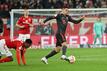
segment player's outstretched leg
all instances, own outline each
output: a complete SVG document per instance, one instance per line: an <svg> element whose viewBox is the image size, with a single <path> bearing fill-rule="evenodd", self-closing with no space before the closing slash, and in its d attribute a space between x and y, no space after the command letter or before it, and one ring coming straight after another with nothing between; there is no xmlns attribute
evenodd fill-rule
<svg viewBox="0 0 107 71"><path fill-rule="evenodd" d="M1 59L0 58L0 63L9 62L13 61L13 60L12 56L8 56L8 57Z"/></svg>
<svg viewBox="0 0 107 71"><path fill-rule="evenodd" d="M48 58L49 58L57 54L58 52L56 50L52 50L49 54L42 58L41 61L46 64L48 64Z"/></svg>

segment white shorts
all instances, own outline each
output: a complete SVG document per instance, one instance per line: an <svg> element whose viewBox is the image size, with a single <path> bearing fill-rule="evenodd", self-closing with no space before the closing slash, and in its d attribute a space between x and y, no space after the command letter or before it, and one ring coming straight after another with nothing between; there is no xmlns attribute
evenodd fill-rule
<svg viewBox="0 0 107 71"><path fill-rule="evenodd" d="M19 34L18 40L25 41L26 39L30 39L30 34Z"/></svg>
<svg viewBox="0 0 107 71"><path fill-rule="evenodd" d="M9 50L5 43L5 39L1 39L0 42L0 56L6 55L7 56L12 56L12 54Z"/></svg>

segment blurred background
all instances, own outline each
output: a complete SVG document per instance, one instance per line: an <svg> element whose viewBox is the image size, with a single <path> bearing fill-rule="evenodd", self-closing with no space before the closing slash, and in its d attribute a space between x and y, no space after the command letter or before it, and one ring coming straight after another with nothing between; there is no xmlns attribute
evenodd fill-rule
<svg viewBox="0 0 107 71"><path fill-rule="evenodd" d="M50 9L59 9L63 6L66 6L70 8L71 9L85 9L85 8L89 9L93 8L95 9L100 8L98 9L107 8L107 0L0 0L0 18L3 20L4 24L4 33L3 35L7 37L10 37L11 20L10 19L11 15L11 11L14 9L23 9L26 4L29 8L30 9L43 9L41 10ZM33 35L32 38L35 42L36 40L37 42L34 43L34 44L39 46L42 42L41 41L41 36L44 35L53 36L55 33L57 28L55 23L54 25L53 23L53 26L50 22L49 25L45 26L42 26L40 22L42 20L47 19L45 18L49 15L45 16L47 15L40 17L42 16L38 16L37 15L33 16L33 21L36 26L35 27L32 34ZM92 15L89 15L91 16L91 17L92 18L85 22L85 25L74 25L74 31L70 26L69 28L70 24L68 27L66 35L68 36L72 35L76 35L78 36L81 32L80 28L84 26L85 28L90 29L86 31L88 32L83 31L83 30L81 31L86 33L83 33L83 34L88 36L89 38L93 40L92 35L93 37L93 24L95 23L91 22L89 22L90 20L93 21L95 18L95 15L93 15L94 16L93 18ZM15 17L14 18L14 25L18 19L21 15L16 13ZM106 23L107 20L105 19L107 16L107 12L106 15L104 11L104 13L100 15L102 16L105 23L106 24ZM106 25L105 26L104 32L105 31L106 34L107 32L107 25ZM90 44L91 44L94 42L92 41L87 42ZM16 35L17 35L17 32L13 33ZM50 39L49 44L50 42L53 39ZM51 12L47 12L50 14L51 14ZM38 41L36 39L38 38ZM13 29L16 30L18 29ZM69 38L67 39L69 40ZM67 42L69 43L69 41Z"/></svg>

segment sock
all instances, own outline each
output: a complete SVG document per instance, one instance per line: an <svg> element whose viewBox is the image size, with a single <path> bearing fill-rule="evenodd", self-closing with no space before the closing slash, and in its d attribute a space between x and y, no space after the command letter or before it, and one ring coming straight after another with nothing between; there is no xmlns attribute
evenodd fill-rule
<svg viewBox="0 0 107 71"><path fill-rule="evenodd" d="M9 62L13 61L13 58L11 57L5 57L7 58L0 59L0 63Z"/></svg>
<svg viewBox="0 0 107 71"><path fill-rule="evenodd" d="M57 53L59 53L54 50L52 50L46 57L45 55L46 59L47 59L57 54Z"/></svg>
<svg viewBox="0 0 107 71"><path fill-rule="evenodd" d="M96 42L97 38L95 36L94 40L94 44L96 44Z"/></svg>
<svg viewBox="0 0 107 71"><path fill-rule="evenodd" d="M62 49L62 55L66 55L67 46L63 46Z"/></svg>
<svg viewBox="0 0 107 71"><path fill-rule="evenodd" d="M0 60L2 56L1 52L0 51Z"/></svg>
<svg viewBox="0 0 107 71"><path fill-rule="evenodd" d="M0 58L1 60L1 55Z"/></svg>

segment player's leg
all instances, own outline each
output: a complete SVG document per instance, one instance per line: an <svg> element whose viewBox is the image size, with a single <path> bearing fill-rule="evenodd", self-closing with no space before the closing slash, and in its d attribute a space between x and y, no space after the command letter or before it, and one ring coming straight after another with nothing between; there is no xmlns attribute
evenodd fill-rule
<svg viewBox="0 0 107 71"><path fill-rule="evenodd" d="M62 45L62 54L61 59L65 59L66 58L66 54L67 46L66 42L63 42Z"/></svg>
<svg viewBox="0 0 107 71"><path fill-rule="evenodd" d="M61 48L61 45L62 47L60 40L61 42L60 35L58 34L56 34L56 38L57 42L56 43L56 48L55 46L54 50L51 51L51 52L41 59L45 64L48 64L47 59L55 55L59 52L60 52Z"/></svg>
<svg viewBox="0 0 107 71"><path fill-rule="evenodd" d="M61 40L59 40L61 44L62 48L62 54L61 59L66 59L67 57L66 56L66 52L67 48L66 39L64 34L60 33L59 35L59 39Z"/></svg>
<svg viewBox="0 0 107 71"><path fill-rule="evenodd" d="M66 55L67 47L67 46L66 42L63 42L62 45L62 54L61 59L66 60L64 61L70 62L70 61Z"/></svg>
<svg viewBox="0 0 107 71"><path fill-rule="evenodd" d="M94 46L96 43L97 39L97 35L95 35L94 38Z"/></svg>
<svg viewBox="0 0 107 71"><path fill-rule="evenodd" d="M102 42L102 34L100 34L99 37L99 43L101 46Z"/></svg>
<svg viewBox="0 0 107 71"><path fill-rule="evenodd" d="M2 56L1 52L0 51L0 60Z"/></svg>
<svg viewBox="0 0 107 71"><path fill-rule="evenodd" d="M6 57L1 59L0 58L0 63L9 62L13 61L12 54L7 47L8 46L5 46L1 47L1 53L2 55L6 55Z"/></svg>
<svg viewBox="0 0 107 71"><path fill-rule="evenodd" d="M58 47L58 46L54 48L55 49L51 51L51 52L41 59L42 62L46 64L48 64L47 60L51 57L55 55L59 52L60 52L61 48L62 47Z"/></svg>

